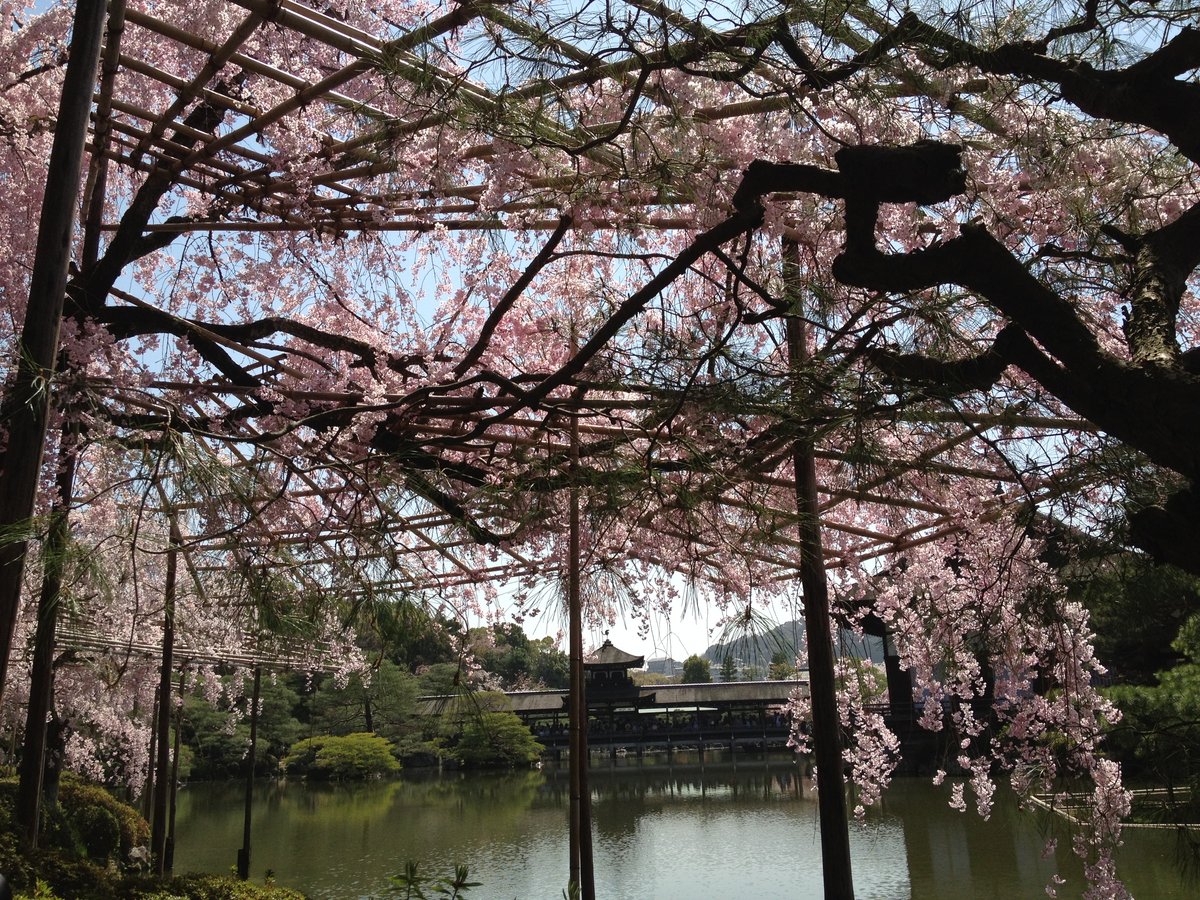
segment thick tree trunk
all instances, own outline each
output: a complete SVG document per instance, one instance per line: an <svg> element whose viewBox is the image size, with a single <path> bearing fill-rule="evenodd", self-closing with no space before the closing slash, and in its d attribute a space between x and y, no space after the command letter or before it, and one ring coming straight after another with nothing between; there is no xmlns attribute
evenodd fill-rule
<svg viewBox="0 0 1200 900"><path fill-rule="evenodd" d="M168 806L172 791L170 782L171 760L170 730L173 704L172 676L173 672L174 628L177 558L180 534L173 518L170 527L170 545L167 553L166 580L164 591L164 618L159 689L160 700L156 722L156 740L157 746L151 842L151 849L156 874L161 878L166 870L166 845Z"/></svg>
<svg viewBox="0 0 1200 900"><path fill-rule="evenodd" d="M57 362L60 329L82 169L82 161L104 26L105 0L77 0L68 61L51 154L31 278L30 296L17 357L15 379L3 403L8 439L0 471L0 531L8 533L28 522L32 515L41 466L51 395L51 383ZM0 545L0 698L6 685L10 652L19 610L22 579L27 541L17 540Z"/></svg>
<svg viewBox="0 0 1200 900"><path fill-rule="evenodd" d="M59 790L65 762L65 752L71 729L67 721L59 718L53 712L46 728L45 759L41 798L42 808L53 809L58 805Z"/></svg>
<svg viewBox="0 0 1200 900"><path fill-rule="evenodd" d="M44 792L43 779L46 766L47 724L53 693L53 662L60 598L69 534L69 512L76 466L75 448L69 434L64 432L58 483L59 498L51 514L50 530L43 548L43 582L39 600L25 732L16 802L16 815L27 846L32 849L37 847L41 806Z"/></svg>
<svg viewBox="0 0 1200 900"><path fill-rule="evenodd" d="M813 436L807 432L794 443L793 459L801 561L800 565L808 656L814 756L819 778L818 801L820 825L825 900L853 900L854 894L849 842L840 723L837 706L831 618L820 528ZM788 355L793 374L793 414L801 418L807 398L800 382L800 370L808 356L803 320L797 315L799 299L794 283L797 270L795 245L784 243L784 280L794 308L786 321Z"/></svg>

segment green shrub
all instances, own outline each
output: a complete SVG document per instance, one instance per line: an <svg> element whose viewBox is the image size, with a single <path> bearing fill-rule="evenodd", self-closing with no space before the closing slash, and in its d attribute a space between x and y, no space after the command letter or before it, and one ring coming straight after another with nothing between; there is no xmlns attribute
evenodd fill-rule
<svg viewBox="0 0 1200 900"><path fill-rule="evenodd" d="M525 766L539 758L544 748L535 739L527 726L513 712L482 712L476 717L464 722L457 744L453 747L453 754L467 766Z"/></svg>
<svg viewBox="0 0 1200 900"><path fill-rule="evenodd" d="M34 884L35 875L31 862L20 846L17 836L10 831L0 832L0 869L12 885L21 887Z"/></svg>
<svg viewBox="0 0 1200 900"><path fill-rule="evenodd" d="M134 900L305 900L304 895L296 891L271 885L260 885L223 876L200 874L191 874L169 879L146 890L133 892L129 896Z"/></svg>
<svg viewBox="0 0 1200 900"><path fill-rule="evenodd" d="M378 775L392 774L401 769L392 752L392 745L386 739L371 733L356 733L343 736L322 736L306 739L294 744L283 763L288 774L323 780L361 779Z"/></svg>
<svg viewBox="0 0 1200 900"><path fill-rule="evenodd" d="M14 900L62 900L50 887L45 881L38 879L34 885L31 893L17 893Z"/></svg>
<svg viewBox="0 0 1200 900"><path fill-rule="evenodd" d="M479 692L456 697L443 714L440 728L441 734L438 744L467 767L520 766L526 765L539 757L544 748L535 739L529 729L512 711L511 700L501 692Z"/></svg>
<svg viewBox="0 0 1200 900"><path fill-rule="evenodd" d="M73 828L89 858L98 862L105 862L118 858L121 847L121 834L119 822L114 814L103 805L89 805L81 808L74 814L72 821Z"/></svg>
<svg viewBox="0 0 1200 900"><path fill-rule="evenodd" d="M76 832L88 847L78 823L82 810L90 808L102 808L112 815L119 827L119 848L121 860L127 859L130 851L135 847L148 845L150 840L150 826L136 809L118 800L102 786L86 782L70 773L64 774L59 790L59 803Z"/></svg>
<svg viewBox="0 0 1200 900"><path fill-rule="evenodd" d="M70 850L53 849L37 852L31 861L39 881L44 880L56 896L64 898L86 898L90 900L124 900L130 895L121 883L120 876L116 873L86 860L73 857Z"/></svg>

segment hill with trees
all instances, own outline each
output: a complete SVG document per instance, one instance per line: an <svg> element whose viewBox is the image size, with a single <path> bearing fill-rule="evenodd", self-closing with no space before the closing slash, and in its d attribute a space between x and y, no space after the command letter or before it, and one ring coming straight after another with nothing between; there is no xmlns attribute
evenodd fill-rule
<svg viewBox="0 0 1200 900"><path fill-rule="evenodd" d="M799 620L790 620L783 623L733 637L711 644L701 655L712 664L714 673L719 673L726 657L730 656L738 663L743 673L748 669L756 670L761 678L766 678L769 668L777 654L782 654L790 661L794 661L804 650L805 624ZM883 648L879 639L856 634L847 628L838 634L835 646L835 653L879 663L883 662Z"/></svg>

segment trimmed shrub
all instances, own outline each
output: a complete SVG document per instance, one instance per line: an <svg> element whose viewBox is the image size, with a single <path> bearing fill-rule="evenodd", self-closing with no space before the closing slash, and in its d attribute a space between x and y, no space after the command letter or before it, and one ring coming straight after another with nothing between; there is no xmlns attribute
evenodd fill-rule
<svg viewBox="0 0 1200 900"><path fill-rule="evenodd" d="M94 861L104 863L115 858L120 854L121 844L121 834L120 825L115 815L103 805L87 805L77 810L72 818L72 826L89 858Z"/></svg>
<svg viewBox="0 0 1200 900"><path fill-rule="evenodd" d="M45 881L55 895L64 898L87 898L91 900L125 900L130 894L123 887L117 874L86 860L73 858L68 851L55 849L37 853L32 861L39 881Z"/></svg>
<svg viewBox="0 0 1200 900"><path fill-rule="evenodd" d="M527 726L513 712L483 712L464 724L453 753L467 766L478 767L501 766L526 766L540 757L544 748L535 739Z"/></svg>
<svg viewBox="0 0 1200 900"><path fill-rule="evenodd" d="M401 769L393 754L391 742L373 733L356 733L343 736L320 736L303 740L294 744L283 763L288 774L320 780L362 779L375 776L393 774Z"/></svg>
<svg viewBox="0 0 1200 900"><path fill-rule="evenodd" d="M150 831L149 825L136 809L116 799L102 786L85 782L77 776L65 773L59 788L59 804L71 829L84 849L95 858L93 847L86 833L96 827L105 827L97 824L102 817L97 813L89 810L102 809L109 813L117 824L119 840L115 848L115 853L107 858L123 862L128 859L129 852L135 847L149 845Z"/></svg>

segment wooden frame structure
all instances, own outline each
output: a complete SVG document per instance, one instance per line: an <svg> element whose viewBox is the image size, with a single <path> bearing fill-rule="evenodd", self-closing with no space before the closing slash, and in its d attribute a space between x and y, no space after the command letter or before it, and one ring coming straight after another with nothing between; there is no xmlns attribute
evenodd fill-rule
<svg viewBox="0 0 1200 900"><path fill-rule="evenodd" d="M137 229L144 238L181 233L302 232L330 235L447 230L552 230L560 226L569 189L562 175L547 176L542 196L485 207L479 203L484 188L467 173L461 183L416 190L392 147L437 132L460 115L476 141L459 154L463 160L488 159L506 136L477 130L525 110L533 119L523 125L550 144L572 149L603 174L591 177L623 192L621 159L595 136L602 126L571 129L542 113L549 97L606 79L635 80L641 67L693 49L698 41L717 48L737 37L680 17L646 0L629 8L662 18L677 35L648 60L599 40L603 64L553 35L539 36L505 4L455 4L406 30L377 18L381 36L294 0L228 0L228 30L206 34L119 0L112 9L91 137L89 187L104 183L104 166L161 179L209 199L206 212L183 217L152 215ZM980 465L976 470L941 458L994 426L1032 430L1090 430L1080 419L1022 415L1013 410L945 412L926 410L911 414L913 426L945 432L911 460L889 460L890 472L855 486L826 484L821 508L823 527L838 535L840 548L827 551L829 565L895 553L954 531L953 510L921 498L889 494L887 487L909 469L997 481L997 508L1018 492L1034 504L1062 488ZM585 397L545 396L532 406L520 395L473 397L452 379L443 389L380 398L413 422L403 438L453 453L536 448L550 464L569 455L564 421L576 421L586 459L591 441L599 448L652 436L662 423L651 412L664 398L592 389ZM180 335L197 335L222 347L256 376L252 386L219 375L197 384L158 380L134 392L91 379L84 389L120 408L130 418L210 422L224 413L226 427L239 410L268 389L287 399L357 411L362 395L304 390L286 352L264 351L255 341L228 337L219 327L161 311ZM478 580L482 567L457 555L474 543L457 512L440 508L416 491L384 521L359 523L364 530L404 537L389 548L417 564L396 573L393 588L456 587ZM743 460L723 466L716 480L734 486L712 495L720 502L775 523L770 539L750 554L783 578L792 578L796 543L787 533L796 513L739 499L737 483L770 481L786 498L792 486L768 465ZM464 42L473 28L496 42L535 40L545 51L544 69L521 81L489 86L491 58L479 63L480 76L450 69L449 41ZM659 192L646 196L640 221L598 216L572 220L571 228L695 229L692 197ZM784 111L797 101L769 59L762 59L755 75L777 90L758 100L692 109L690 118L704 122ZM304 45L318 45L341 65L319 78L262 55L266 30ZM275 126L303 133L317 108L328 129L311 135L308 157L280 170L261 137ZM923 519L892 533L864 527L838 511L862 503L904 508ZM513 541L496 541L503 561L484 568L481 574L503 579L552 574L555 564L527 557ZM337 468L345 461L322 456L321 439L309 440L313 464L297 494L312 491L334 505L338 490L353 491L362 485L319 483L322 466ZM315 535L309 522L269 540L313 547L344 539L345 531L332 520L325 534ZM235 457L264 439L248 420L242 430L195 434L220 443ZM136 52L150 40L181 64L171 72ZM818 443L816 454L826 467L852 463L851 453ZM121 220L91 220L97 240L130 227L130 212ZM157 305L115 286L109 296L137 310ZM187 118L202 106L222 124L203 131ZM680 537L695 542L702 575L706 536L699 532ZM144 105L155 95L172 98L157 109ZM220 540L186 547L220 551ZM834 415L830 410L812 409L813 421ZM628 419L637 414L647 422L631 428ZM413 101L426 91L425 108Z"/></svg>

